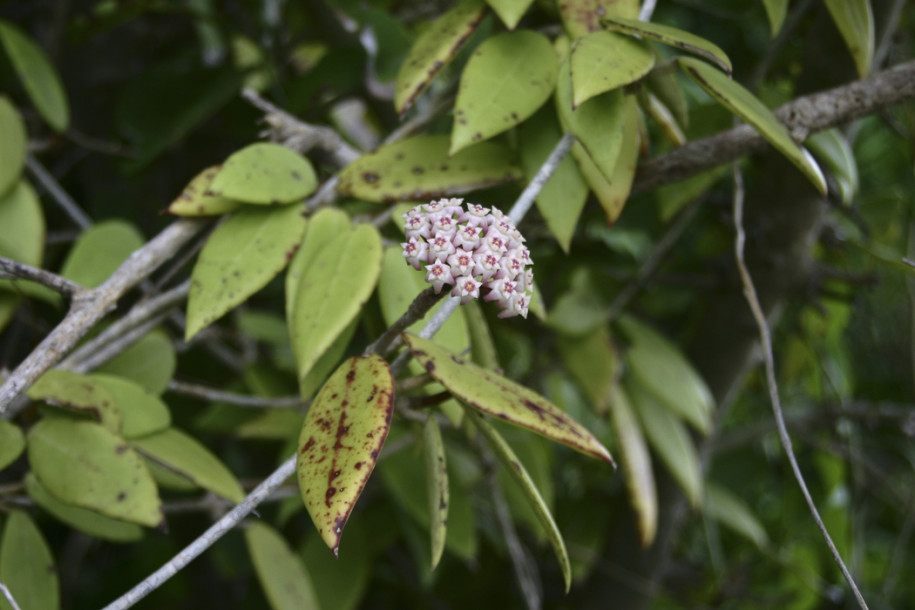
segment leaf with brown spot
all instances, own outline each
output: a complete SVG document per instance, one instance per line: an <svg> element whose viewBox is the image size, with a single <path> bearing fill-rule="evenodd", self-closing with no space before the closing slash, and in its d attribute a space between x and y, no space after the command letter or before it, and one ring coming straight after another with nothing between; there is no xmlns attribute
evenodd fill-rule
<svg viewBox="0 0 915 610"><path fill-rule="evenodd" d="M566 445L582 453L613 464L612 456L591 433L567 414L538 394L510 380L462 359L455 354L430 341L406 332L403 336L414 356L434 378L447 388L453 395L468 405L478 410Z"/></svg>
<svg viewBox="0 0 915 610"><path fill-rule="evenodd" d="M575 39L600 29L600 21L603 17L616 16L635 19L638 15L640 8L640 0L562 0L558 2L563 24L570 37Z"/></svg>
<svg viewBox="0 0 915 610"><path fill-rule="evenodd" d="M430 516L431 570L435 569L440 560L445 547L447 527L449 502L449 486L445 453L444 447L439 427L434 416L429 416L424 424L423 437L423 445L425 458L427 495Z"/></svg>
<svg viewBox="0 0 915 610"><path fill-rule="evenodd" d="M53 369L46 372L27 392L28 399L44 401L52 405L69 410L90 414L94 419L113 432L120 433L122 418L116 400L103 383L90 377L63 370Z"/></svg>
<svg viewBox="0 0 915 610"><path fill-rule="evenodd" d="M209 189L213 179L222 167L217 165L205 169L192 179L177 198L167 208L168 213L175 215L192 217L217 215L233 211L243 205L241 202L218 195L213 194Z"/></svg>
<svg viewBox="0 0 915 610"><path fill-rule="evenodd" d="M388 363L380 356L372 354L356 356L344 362L325 383L308 412L299 439L297 465L297 477L303 501L324 542L337 555L343 529L375 465L389 430L393 408L393 380Z"/></svg>
<svg viewBox="0 0 915 610"><path fill-rule="evenodd" d="M232 154L221 167L212 180L209 189L213 194L250 204L268 205L283 204L300 201L317 189L317 177L311 163L299 153L276 143L255 143Z"/></svg>
<svg viewBox="0 0 915 610"><path fill-rule="evenodd" d="M655 64L655 58L651 48L646 42L615 33L597 30L578 39L573 43L570 55L570 67L574 106L577 107L587 100L597 95L634 82L645 76Z"/></svg>

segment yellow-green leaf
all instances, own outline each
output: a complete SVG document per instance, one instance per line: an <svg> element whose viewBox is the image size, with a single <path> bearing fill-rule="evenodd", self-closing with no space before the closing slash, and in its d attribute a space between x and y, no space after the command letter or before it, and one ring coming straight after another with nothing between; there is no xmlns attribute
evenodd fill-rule
<svg viewBox="0 0 915 610"><path fill-rule="evenodd" d="M475 50L463 71L455 105L453 126L449 154L453 154L474 143L480 142L517 125L532 115L550 96L555 86L558 62L550 42L544 35L528 30L500 34L488 39Z"/></svg>
<svg viewBox="0 0 915 610"><path fill-rule="evenodd" d="M189 340L198 332L244 301L267 284L287 265L298 247L306 228L306 219L300 206L284 206L272 208L246 208L237 212L219 226L208 239L194 267L188 299L185 340Z"/></svg>
<svg viewBox="0 0 915 610"><path fill-rule="evenodd" d="M315 191L317 187L317 177L311 164L306 158L294 151L281 145L272 143L257 143L244 148L234 153L226 160L213 178L209 188L211 194L251 204L272 205L290 203L301 200Z"/></svg>
<svg viewBox="0 0 915 610"><path fill-rule="evenodd" d="M850 145L847 139L838 129L833 128L814 133L804 143L809 149L825 166L832 176L838 189L838 194L841 201L846 204L850 204L858 190L859 182L857 163Z"/></svg>
<svg viewBox="0 0 915 610"><path fill-rule="evenodd" d="M613 460L606 448L586 429L567 414L538 394L508 379L464 360L433 342L405 332L404 337L414 356L434 378L447 388L454 396L473 408L566 445L582 453L613 464Z"/></svg>
<svg viewBox="0 0 915 610"><path fill-rule="evenodd" d="M634 19L638 16L640 8L640 0L564 0L558 3L564 27L573 40L600 29L602 17L614 16Z"/></svg>
<svg viewBox="0 0 915 610"><path fill-rule="evenodd" d="M25 438L20 428L9 421L0 419L0 472L18 458L25 448Z"/></svg>
<svg viewBox="0 0 915 610"><path fill-rule="evenodd" d="M684 30L661 24L617 17L608 16L601 20L602 25L606 28L633 36L640 36L654 40L698 56L718 65L723 70L729 74L732 72L732 65L730 60L721 48L709 41Z"/></svg>
<svg viewBox="0 0 915 610"><path fill-rule="evenodd" d="M621 372L620 357L613 343L609 330L604 324L586 334L577 336L557 334L557 346L563 362L573 378L582 389L597 413L606 414L611 406L611 389L618 383Z"/></svg>
<svg viewBox="0 0 915 610"><path fill-rule="evenodd" d="M482 20L485 14L485 6L481 0L461 0L453 8L431 23L415 40L397 76L394 94L394 106L397 112L402 115L409 109L439 71L454 58L468 40Z"/></svg>
<svg viewBox="0 0 915 610"><path fill-rule="evenodd" d="M100 384L113 398L121 417L121 432L124 437L129 439L143 436L166 429L170 426L171 421L169 409L162 401L148 390L134 381L115 375L97 373L87 376L93 383Z"/></svg>
<svg viewBox="0 0 915 610"><path fill-rule="evenodd" d="M743 535L761 549L767 547L769 541L765 529L757 517L745 503L728 490L712 483L706 485L702 509L706 515L728 527L737 533Z"/></svg>
<svg viewBox="0 0 915 610"><path fill-rule="evenodd" d="M825 0L826 7L845 41L854 60L859 76L863 78L869 74L873 60L874 50L874 23L870 0Z"/></svg>
<svg viewBox="0 0 915 610"><path fill-rule="evenodd" d="M57 572L53 557L45 539L28 514L22 511L14 510L9 513L0 542L0 579L7 587L20 608L24 610L57 610L60 605L60 596ZM4 610L11 608L4 596L0 595L0 607Z"/></svg>
<svg viewBox="0 0 915 610"><path fill-rule="evenodd" d="M426 483L429 512L431 518L430 531L431 559L431 570L435 569L439 562L445 547L447 528L449 501L449 490L446 457L440 430L434 416L429 416L424 424L423 435L423 443L426 471Z"/></svg>
<svg viewBox="0 0 915 610"><path fill-rule="evenodd" d="M244 499L245 493L233 474L210 450L194 438L175 428L170 428L163 431L132 440L132 444L141 455L167 469L189 480L196 485L231 501L237 503Z"/></svg>
<svg viewBox="0 0 915 610"><path fill-rule="evenodd" d="M426 200L447 195L454 195L514 181L521 177L521 170L515 165L511 152L506 148L493 142L483 142L467 148L449 157L449 137L444 135L423 135L388 144L358 159L342 170L338 187L342 193L370 202L387 203L402 200Z"/></svg>
<svg viewBox="0 0 915 610"><path fill-rule="evenodd" d="M347 360L333 374L319 393L308 412L300 435L297 462L297 476L303 501L324 542L337 556L343 529L374 467L388 432L393 411L393 380L388 363L378 355L360 355Z"/></svg>
<svg viewBox="0 0 915 610"><path fill-rule="evenodd" d="M241 202L218 195L213 194L209 189L213 179L222 167L218 165L205 169L192 179L177 198L170 204L167 210L170 214L193 217L213 215L217 215L233 211L243 205Z"/></svg>
<svg viewBox="0 0 915 610"><path fill-rule="evenodd" d="M0 20L0 41L11 63L37 110L53 129L59 132L65 131L69 123L69 108L66 95L57 72L42 49L17 27L6 21Z"/></svg>
<svg viewBox="0 0 915 610"><path fill-rule="evenodd" d="M792 140L786 128L776 118L766 106L741 85L728 78L718 70L704 62L692 58L680 57L677 61L683 70L712 97L736 115L749 124L764 138L805 174L817 190L824 195L828 192L825 179L817 164L807 151Z"/></svg>
<svg viewBox="0 0 915 610"><path fill-rule="evenodd" d="M566 593L570 589L572 578L570 562L563 538L547 506L533 481L521 462L508 444L493 426L481 415L466 405L465 411L476 427L486 439L493 452L521 489L534 511L540 523L543 527L559 562L563 576Z"/></svg>
<svg viewBox="0 0 915 610"><path fill-rule="evenodd" d="M595 191L599 201L606 214L608 224L614 224L619 217L628 199L636 172L641 141L640 130L640 123L641 119L634 96L624 94L623 101L622 138L619 151L613 170L605 187Z"/></svg>
<svg viewBox="0 0 915 610"><path fill-rule="evenodd" d="M33 266L41 266L44 249L45 235L45 221L39 200L33 189L27 181L20 179L17 183L0 196L0 227L6 227L6 230L0 231L0 255Z"/></svg>
<svg viewBox="0 0 915 610"><path fill-rule="evenodd" d="M61 418L50 418L41 421L31 428L27 436L29 461L35 474L44 487L56 498L65 503L96 511L110 517L152 527L160 526L164 521L161 504L155 484L141 457L120 437L98 424Z"/></svg>
<svg viewBox="0 0 915 610"><path fill-rule="evenodd" d="M381 267L382 251L381 239L376 229L369 224L361 224L339 234L317 252L313 262L307 266L299 279L294 311L289 322L293 350L300 380L304 379L315 364L359 314L372 293L377 282Z"/></svg>
<svg viewBox="0 0 915 610"><path fill-rule="evenodd" d="M251 521L244 530L245 540L260 583L273 610L317 610L319 606L311 582L301 558L275 529L260 521Z"/></svg>
<svg viewBox="0 0 915 610"><path fill-rule="evenodd" d="M602 30L590 33L578 39L573 43L570 55L570 68L573 106L577 107L594 96L634 82L645 76L655 64L654 52L645 42L626 36Z"/></svg>
<svg viewBox="0 0 915 610"><path fill-rule="evenodd" d="M657 494L649 450L640 425L628 397L623 389L615 385L610 391L610 412L614 429L620 448L621 461L631 502L637 516L640 539L643 547L649 546L653 541L657 531L658 511Z"/></svg>
<svg viewBox="0 0 915 610"><path fill-rule="evenodd" d="M145 241L141 233L130 223L120 220L110 220L93 225L82 233L70 251L60 271L61 275L83 286L92 288L100 285L136 250L143 246Z"/></svg>
<svg viewBox="0 0 915 610"><path fill-rule="evenodd" d="M63 503L52 495L43 487L34 474L30 472L25 476L25 483L26 491L31 499L41 508L63 523L97 538L114 542L133 542L142 538L143 530L139 525L107 517L95 511Z"/></svg>
<svg viewBox="0 0 915 610"><path fill-rule="evenodd" d="M766 12L770 27L770 35L774 39L781 29L787 12L788 0L763 0L763 4Z"/></svg>
<svg viewBox="0 0 915 610"><path fill-rule="evenodd" d="M120 432L121 428L122 416L114 397L103 384L87 376L59 369L53 369L48 371L33 384L26 394L31 400L42 401L66 409L89 414L97 421L114 433Z"/></svg>
<svg viewBox="0 0 915 610"><path fill-rule="evenodd" d="M534 0L485 0L491 9L496 13L509 30L514 30L521 18L531 5Z"/></svg>
<svg viewBox="0 0 915 610"><path fill-rule="evenodd" d="M160 395L164 392L173 376L176 365L176 357L174 345L168 336L162 330L156 330L148 334L114 358L97 369L97 372L115 375L134 381L156 396Z"/></svg>
<svg viewBox="0 0 915 610"><path fill-rule="evenodd" d="M27 136L24 123L19 113L6 96L0 95L0 196L7 192L18 180L25 163Z"/></svg>

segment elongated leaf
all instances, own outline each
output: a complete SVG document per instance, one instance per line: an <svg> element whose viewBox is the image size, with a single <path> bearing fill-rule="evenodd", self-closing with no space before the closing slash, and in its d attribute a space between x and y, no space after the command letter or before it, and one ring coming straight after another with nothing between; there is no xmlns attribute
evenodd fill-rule
<svg viewBox="0 0 915 610"><path fill-rule="evenodd" d="M627 487L632 505L637 515L640 538L643 547L649 546L653 541L657 531L658 511L657 493L648 446L628 397L622 388L615 386L610 391L610 412L616 436L620 446L622 467L625 473Z"/></svg>
<svg viewBox="0 0 915 610"><path fill-rule="evenodd" d="M93 381L90 377L64 370L52 369L45 373L26 393L31 400L40 400L66 409L89 414L97 421L114 433L120 432L122 417L114 396L99 382Z"/></svg>
<svg viewBox="0 0 915 610"><path fill-rule="evenodd" d="M605 188L599 190L595 189L599 201L606 214L608 224L613 225L619 217L628 199L637 168L638 156L641 144L640 127L641 118L639 114L635 98L631 95L623 95L622 137L620 147L612 173Z"/></svg>
<svg viewBox="0 0 915 610"><path fill-rule="evenodd" d="M646 325L629 316L623 316L618 321L619 326L630 343L625 355L630 370L641 386L655 396L666 408L684 419L701 432L708 433L711 423L711 412L714 406L714 400L706 384L674 344Z"/></svg>
<svg viewBox="0 0 915 610"><path fill-rule="evenodd" d="M317 188L317 177L309 161L298 153L281 145L272 143L258 143L246 147L232 154L224 163L212 179L209 190L212 194L251 204L272 205L290 203L301 200L312 193Z"/></svg>
<svg viewBox="0 0 915 610"><path fill-rule="evenodd" d="M569 251L572 236L588 196L588 186L573 158L566 156L537 196L535 202L549 229L565 252ZM521 126L520 135L522 164L528 182L533 178L562 136L561 131L552 113L539 112Z"/></svg>
<svg viewBox="0 0 915 610"><path fill-rule="evenodd" d="M18 458L25 448L25 438L20 428L11 422L4 420L0 420L0 472Z"/></svg>
<svg viewBox="0 0 915 610"><path fill-rule="evenodd" d="M707 484L702 508L707 515L745 537L761 549L767 547L769 541L765 529L757 517L745 503L726 489L714 484Z"/></svg>
<svg viewBox="0 0 915 610"><path fill-rule="evenodd" d="M153 479L139 455L121 438L98 424L59 418L44 419L31 428L27 436L29 461L35 474L44 487L55 497L62 502L92 510L117 519L157 528L164 523L159 496Z"/></svg>
<svg viewBox="0 0 915 610"><path fill-rule="evenodd" d="M694 507L701 505L703 482L699 457L686 427L679 418L657 402L655 398L637 383L628 383L626 389L632 405L642 423L642 430L649 443L683 491L690 504Z"/></svg>
<svg viewBox="0 0 915 610"><path fill-rule="evenodd" d="M574 379L582 389L595 410L605 415L610 408L612 387L618 383L621 372L620 358L606 326L599 326L591 333L574 337L557 335L557 344L561 358Z"/></svg>
<svg viewBox="0 0 915 610"><path fill-rule="evenodd" d="M604 27L630 35L635 35L649 38L698 56L716 64L730 75L732 71L731 61L721 48L709 41L684 30L661 24L617 17L606 17L600 21Z"/></svg>
<svg viewBox="0 0 915 610"><path fill-rule="evenodd" d="M5 584L21 609L28 610L57 610L60 605L60 595L56 569L53 556L42 534L27 513L17 510L11 511L6 521L0 546L0 581ZM0 605L5 609L10 608L4 596L0 596Z"/></svg>
<svg viewBox="0 0 915 610"><path fill-rule="evenodd" d="M564 0L558 3L563 23L566 31L573 40L600 29L602 17L613 16L634 19L638 16L640 8L640 0Z"/></svg>
<svg viewBox="0 0 915 610"><path fill-rule="evenodd" d="M259 579L270 605L273 610L317 610L319 606L309 576L301 559L289 546L279 532L263 522L253 521L244 530L246 544Z"/></svg>
<svg viewBox="0 0 915 610"><path fill-rule="evenodd" d="M6 96L0 95L0 196L7 192L18 180L25 164L27 136L24 123L19 113Z"/></svg>
<svg viewBox="0 0 915 610"><path fill-rule="evenodd" d="M287 265L298 247L306 228L306 219L300 206L285 206L277 208L247 208L239 211L217 228L207 241L193 270L188 300L185 340L189 340L200 331L266 285Z"/></svg>
<svg viewBox="0 0 915 610"><path fill-rule="evenodd" d="M874 50L874 28L873 17L870 0L825 0L826 7L847 45L854 60L859 76L863 78L869 74L873 60Z"/></svg>
<svg viewBox="0 0 915 610"><path fill-rule="evenodd" d="M508 379L463 360L453 353L430 341L405 332L404 337L414 356L432 376L463 402L483 412L566 445L582 453L613 464L613 460L609 453L592 434L567 414L538 394Z"/></svg>
<svg viewBox="0 0 915 610"><path fill-rule="evenodd" d="M467 148L449 157L449 137L442 135L426 135L403 140L386 145L358 159L342 170L338 187L342 193L368 201L381 203L403 200L425 200L447 195L455 195L517 180L521 177L520 169L514 164L510 151L501 145L485 142Z"/></svg>
<svg viewBox="0 0 915 610"><path fill-rule="evenodd" d="M333 561L328 560L326 546L319 536L308 536L303 546L302 555L307 572L311 579L320 607L324 610L356 610L366 590L373 573L373 557L368 551L369 541L380 539L379 532L374 529L368 529L359 519L354 519L348 530L348 544L359 552L347 553Z"/></svg>
<svg viewBox="0 0 915 610"><path fill-rule="evenodd" d="M191 481L198 486L236 503L244 499L245 493L235 477L224 464L199 441L175 428L169 429L133 440L132 444L138 452L147 458Z"/></svg>
<svg viewBox="0 0 915 610"><path fill-rule="evenodd" d="M169 206L167 211L175 215L192 217L214 215L230 212L242 206L241 202L218 195L213 194L210 190L210 186L214 178L222 167L218 165L207 168L194 177L181 193Z"/></svg>
<svg viewBox="0 0 915 610"><path fill-rule="evenodd" d="M544 35L527 30L500 34L490 38L475 50L463 72L455 106L455 117L451 138L451 155L474 143L480 142L517 125L532 115L550 96L555 86L558 62L550 42Z"/></svg>
<svg viewBox="0 0 915 610"><path fill-rule="evenodd" d="M120 220L112 220L96 224L84 231L71 249L59 273L69 279L86 287L96 287L105 281L124 261L133 252L143 246L145 241L141 233L130 223Z"/></svg>
<svg viewBox="0 0 915 610"><path fill-rule="evenodd" d="M806 140L805 144L814 155L823 163L834 179L838 189L840 200L846 204L850 204L858 190L859 182L857 163L850 145L848 141L838 129L833 128L815 133Z"/></svg>
<svg viewBox="0 0 915 610"><path fill-rule="evenodd" d="M446 457L440 430L434 416L429 416L424 424L423 437L423 442L426 470L426 478L427 496L431 520L430 529L431 559L431 570L435 569L439 562L445 547L447 527L449 502L449 490Z"/></svg>
<svg viewBox="0 0 915 610"><path fill-rule="evenodd" d="M645 76L655 64L654 52L645 42L626 36L606 31L596 31L579 38L573 43L570 55L570 68L573 106L577 107L587 100L597 95L634 82Z"/></svg>
<svg viewBox="0 0 915 610"><path fill-rule="evenodd" d="M770 26L770 34L773 39L780 31L785 19L788 4L788 0L763 0L763 4L765 9Z"/></svg>
<svg viewBox="0 0 915 610"><path fill-rule="evenodd" d="M729 110L753 127L764 138L805 174L817 190L825 196L827 188L824 176L810 154L792 140L786 128L779 122L768 108L741 85L729 79L718 70L701 61L681 56L678 61L681 68L710 95Z"/></svg>
<svg viewBox="0 0 915 610"><path fill-rule="evenodd" d="M313 263L306 268L299 280L295 308L289 325L300 380L304 378L318 360L359 314L374 289L380 272L382 253L381 239L376 229L370 225L362 224L338 235L319 251Z"/></svg>
<svg viewBox="0 0 915 610"><path fill-rule="evenodd" d="M143 530L139 525L107 517L95 511L63 503L48 492L41 484L33 473L27 473L25 481L26 492L37 505L63 523L97 538L114 542L133 542L142 538Z"/></svg>
<svg viewBox="0 0 915 610"><path fill-rule="evenodd" d="M40 266L44 250L45 232L45 220L38 198L31 186L24 180L20 180L4 194L0 196L0 226L9 228L0 233L0 255L29 265ZM8 230L13 227L17 230Z"/></svg>
<svg viewBox="0 0 915 610"><path fill-rule="evenodd" d="M324 542L337 556L343 529L375 465L387 435L393 411L393 379L387 362L378 355L361 355L350 359L338 368L319 393L307 414L299 439L297 463L297 476L303 501Z"/></svg>
<svg viewBox="0 0 915 610"><path fill-rule="evenodd" d="M468 406L465 406L465 411L476 427L483 435L496 456L518 484L527 498L545 531L560 565L564 580L566 593L570 590L572 578L570 562L562 536L547 506L526 470L511 448L494 427L479 414Z"/></svg>
<svg viewBox="0 0 915 610"><path fill-rule="evenodd" d="M157 397L136 382L114 375L98 373L87 376L93 385L98 384L108 392L113 399L121 418L121 432L124 437L129 439L143 436L166 429L170 426L171 420L170 413L167 406Z"/></svg>
<svg viewBox="0 0 915 610"><path fill-rule="evenodd" d="M471 344L471 354L474 361L485 369L495 370L500 368L498 355L489 325L478 303L472 300L461 307L466 322Z"/></svg>
<svg viewBox="0 0 915 610"><path fill-rule="evenodd" d="M156 396L160 395L164 392L173 376L176 365L176 357L174 345L165 333L157 330L148 334L123 352L97 369L98 372L116 375L134 381Z"/></svg>
<svg viewBox="0 0 915 610"><path fill-rule="evenodd" d="M649 92L644 95L639 96L639 104L643 111L647 113L654 123L660 128L661 132L674 147L682 146L686 141L686 137L677 121L672 111L666 107L660 98Z"/></svg>
<svg viewBox="0 0 915 610"><path fill-rule="evenodd" d="M17 27L8 22L0 20L0 41L13 67L17 73L37 110L53 129L59 132L65 131L69 123L69 108L66 95L57 72L42 49Z"/></svg>
<svg viewBox="0 0 915 610"><path fill-rule="evenodd" d="M403 63L396 79L394 97L394 105L397 112L402 115L409 109L435 76L460 50L469 39L485 15L485 6L481 0L461 0L450 10L434 21L417 38Z"/></svg>
<svg viewBox="0 0 915 610"><path fill-rule="evenodd" d="M509 30L514 30L521 18L531 5L534 0L485 0L491 9L496 13Z"/></svg>

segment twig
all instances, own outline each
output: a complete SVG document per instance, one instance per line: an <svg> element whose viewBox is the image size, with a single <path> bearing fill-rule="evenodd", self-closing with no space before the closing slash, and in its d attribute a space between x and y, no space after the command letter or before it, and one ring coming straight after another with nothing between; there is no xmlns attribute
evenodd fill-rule
<svg viewBox="0 0 915 610"><path fill-rule="evenodd" d="M57 181L33 155L29 154L26 158L27 168L77 226L83 229L90 227L93 223L91 219L60 185Z"/></svg>
<svg viewBox="0 0 915 610"><path fill-rule="evenodd" d="M5 598L12 608L12 610L21 610L9 589L1 580L0 582L0 590Z"/></svg>
<svg viewBox="0 0 915 610"><path fill-rule="evenodd" d="M384 355L396 346L402 332L426 315L448 292L442 291L436 295L433 287L429 287L421 292L409 305L406 312L385 331L371 344L367 347L366 352Z"/></svg>
<svg viewBox="0 0 915 610"><path fill-rule="evenodd" d="M556 170L563 159L567 155L575 141L574 135L570 132L566 132L556 145L533 178L513 205L508 214L510 220L516 225L523 219L549 179Z"/></svg>
<svg viewBox="0 0 915 610"><path fill-rule="evenodd" d="M134 328L118 337L81 361L75 360L72 370L79 373L84 373L95 369L103 365L125 351L165 321L171 312L165 311L155 315Z"/></svg>
<svg viewBox="0 0 915 610"><path fill-rule="evenodd" d="M80 285L54 273L22 263L0 256L0 279L22 279L37 282L67 297L72 297L84 288Z"/></svg>
<svg viewBox="0 0 915 610"><path fill-rule="evenodd" d="M657 0L644 0L638 16L638 20L643 21L650 21L657 4Z"/></svg>
<svg viewBox="0 0 915 610"><path fill-rule="evenodd" d="M214 402L221 402L238 406L269 409L278 408L302 407L307 403L297 396L288 396L271 398L248 395L220 390L202 385L172 380L166 389L171 392Z"/></svg>
<svg viewBox="0 0 915 610"><path fill-rule="evenodd" d="M735 259L743 285L745 295L759 330L770 400L780 440L795 478L808 506L809 510L829 549L862 610L868 610L868 606L830 536L819 514L797 462L782 410L775 373L775 365L769 328L743 255L745 239L743 224L743 211L744 191L742 177L739 167L735 162L734 167L735 184L733 206L735 230Z"/></svg>

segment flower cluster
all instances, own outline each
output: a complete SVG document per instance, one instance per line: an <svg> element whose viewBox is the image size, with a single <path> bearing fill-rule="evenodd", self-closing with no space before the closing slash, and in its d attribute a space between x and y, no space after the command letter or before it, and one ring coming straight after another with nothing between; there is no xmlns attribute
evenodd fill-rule
<svg viewBox="0 0 915 610"><path fill-rule="evenodd" d="M404 259L415 268L427 271L426 280L432 284L437 294L445 284L453 287L451 294L460 297L462 305L483 294L486 301L497 301L502 310L498 317L526 316L532 294L533 272L528 268L532 263L528 249L523 245L524 239L509 218L498 209L469 204L466 210L462 206L463 199L443 199L414 207L403 215L407 242L402 244Z"/></svg>

